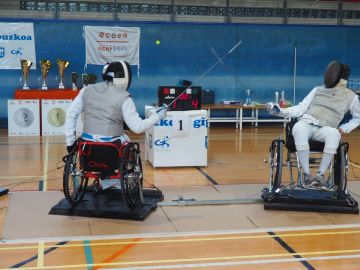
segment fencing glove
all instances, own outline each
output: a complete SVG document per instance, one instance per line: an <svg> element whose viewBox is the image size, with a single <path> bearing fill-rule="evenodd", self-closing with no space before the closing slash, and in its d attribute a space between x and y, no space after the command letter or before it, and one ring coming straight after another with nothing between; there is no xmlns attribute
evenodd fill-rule
<svg viewBox="0 0 360 270"><path fill-rule="evenodd" d="M156 110L156 114L157 114L160 120L166 118L166 113L168 109L168 106L164 104L164 105L160 107Z"/></svg>
<svg viewBox="0 0 360 270"><path fill-rule="evenodd" d="M280 115L281 113L281 109L278 104L276 104L272 102L266 104L266 108L269 113L273 115Z"/></svg>

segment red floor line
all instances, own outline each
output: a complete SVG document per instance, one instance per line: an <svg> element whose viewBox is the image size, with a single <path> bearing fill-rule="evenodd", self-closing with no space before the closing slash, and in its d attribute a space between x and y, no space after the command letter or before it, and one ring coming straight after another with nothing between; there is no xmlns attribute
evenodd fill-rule
<svg viewBox="0 0 360 270"><path fill-rule="evenodd" d="M113 261L117 258L124 254L136 245L136 243L131 243L129 244L128 244L121 249L114 253L110 256L101 262L102 263L109 263ZM96 266L92 269L95 270L99 269L103 266ZM141 238L137 238L139 239L135 239L132 241L139 241L144 240Z"/></svg>

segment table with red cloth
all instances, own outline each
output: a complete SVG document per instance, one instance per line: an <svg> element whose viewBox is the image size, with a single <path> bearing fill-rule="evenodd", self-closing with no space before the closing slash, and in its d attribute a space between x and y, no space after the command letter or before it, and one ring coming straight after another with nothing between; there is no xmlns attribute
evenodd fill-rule
<svg viewBox="0 0 360 270"><path fill-rule="evenodd" d="M80 91L81 90L75 91L71 89L60 89L62 90L56 89L50 89L48 90L17 90L16 89L14 98L17 99L69 99L73 99L77 96Z"/></svg>

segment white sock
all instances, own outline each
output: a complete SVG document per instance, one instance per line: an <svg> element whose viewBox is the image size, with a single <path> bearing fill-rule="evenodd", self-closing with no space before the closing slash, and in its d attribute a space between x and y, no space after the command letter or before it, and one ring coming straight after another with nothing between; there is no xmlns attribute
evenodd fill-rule
<svg viewBox="0 0 360 270"><path fill-rule="evenodd" d="M303 168L304 173L309 174L310 174L309 162L309 158L310 152L309 150L304 150L300 151L297 151L297 153L301 167Z"/></svg>
<svg viewBox="0 0 360 270"><path fill-rule="evenodd" d="M329 166L331 162L334 155L333 154L325 153L324 151L321 162L319 167L318 174L323 175L324 175L325 171Z"/></svg>

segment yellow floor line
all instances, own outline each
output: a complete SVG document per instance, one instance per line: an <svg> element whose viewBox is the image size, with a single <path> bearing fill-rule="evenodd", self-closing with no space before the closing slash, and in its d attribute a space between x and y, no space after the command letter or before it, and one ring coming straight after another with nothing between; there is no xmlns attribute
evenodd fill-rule
<svg viewBox="0 0 360 270"><path fill-rule="evenodd" d="M218 237L196 238L179 239L157 240L131 241L121 241L107 242L95 243L94 240L91 243L91 247L100 246L118 245L139 244L157 244L174 243L191 242L214 241L227 241L232 240L255 239L262 239L278 237L282 238L291 237L317 236L334 235L359 234L360 234L360 230L356 230L352 231L343 231L325 232L303 233L292 233L271 235L267 234L261 235L241 236L223 237ZM13 250L19 250L34 249L38 246L20 246L18 247L6 247L0 248L0 251ZM62 248L81 247L87 246L83 242L78 244L69 244L62 246ZM48 248L59 247L58 245L47 245L43 248Z"/></svg>
<svg viewBox="0 0 360 270"><path fill-rule="evenodd" d="M350 161L349 163L353 166L359 168L360 168L360 166L359 165L355 163Z"/></svg>
<svg viewBox="0 0 360 270"><path fill-rule="evenodd" d="M44 242L42 241L40 241L38 245L38 253L37 264L37 268L42 268L44 265Z"/></svg>
<svg viewBox="0 0 360 270"><path fill-rule="evenodd" d="M14 179L29 178L40 178L41 176L42 175L38 175L34 176L0 176L0 179Z"/></svg>
<svg viewBox="0 0 360 270"><path fill-rule="evenodd" d="M175 263L200 262L209 262L229 260L236 260L270 258L277 258L288 257L301 256L301 257L318 255L333 254L331 255L345 253L345 254L352 253L359 253L360 249L351 249L349 250L338 250L322 251L306 252L290 253L268 254L246 255L215 257L187 258L181 259L169 259L155 260L133 261L125 261L109 263L97 263L91 264L92 267L96 266L101 267L133 265L147 265L152 264ZM91 265L85 264L75 264L73 265L59 265L47 266L27 267L20 268L23 269L29 270L44 269L65 269L84 268ZM0 269L1 270L6 270L4 269Z"/></svg>
<svg viewBox="0 0 360 270"><path fill-rule="evenodd" d="M42 191L46 191L47 189L47 180L48 176L47 172L48 170L48 166L49 148L49 139L47 136L46 138L44 154L44 163L43 180L43 187Z"/></svg>

